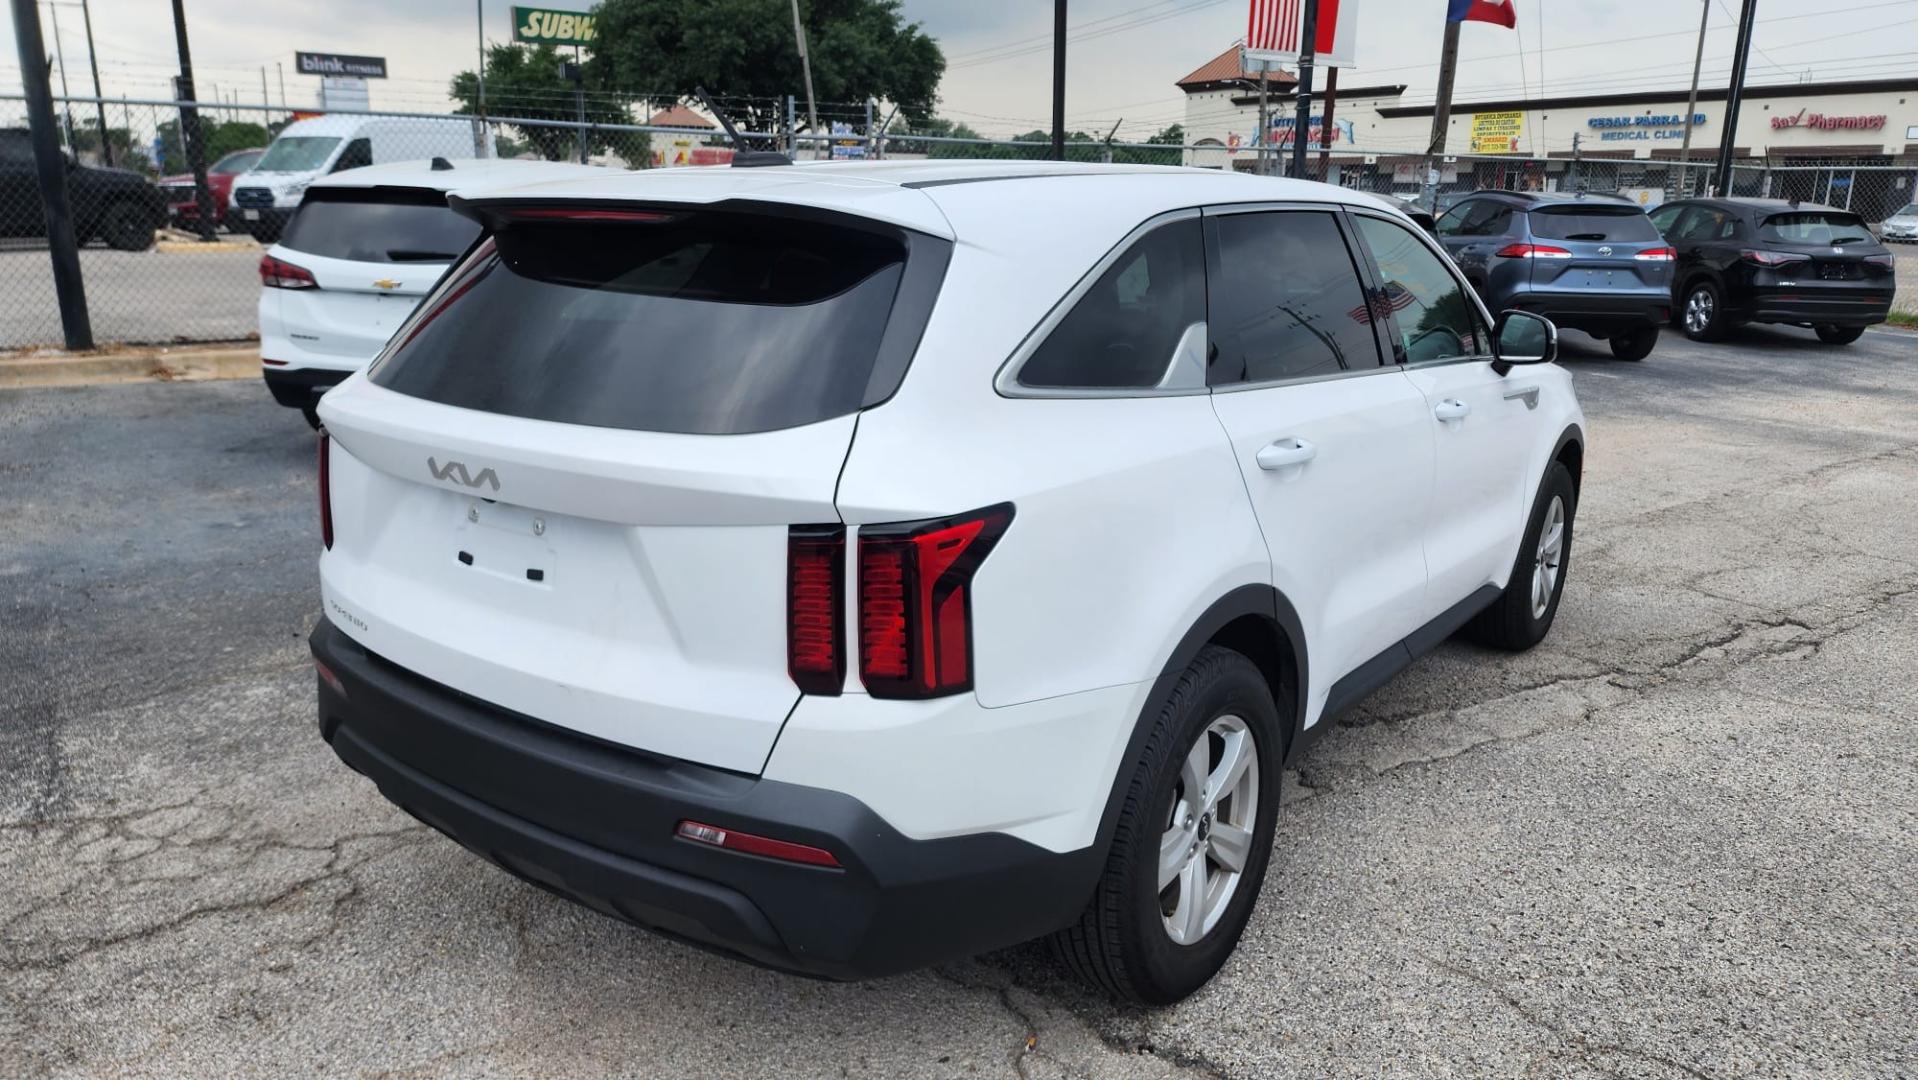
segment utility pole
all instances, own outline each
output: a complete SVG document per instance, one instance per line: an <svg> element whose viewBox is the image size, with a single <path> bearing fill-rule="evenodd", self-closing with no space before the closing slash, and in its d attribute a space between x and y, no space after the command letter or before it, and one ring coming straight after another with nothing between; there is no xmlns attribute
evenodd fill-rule
<svg viewBox="0 0 1918 1080"><path fill-rule="evenodd" d="M1732 162L1735 146L1739 113L1754 29L1757 0L1743 0L1741 9L1730 84L1729 86L1715 181L1715 193L1722 198L1730 194L1732 183Z"/></svg>
<svg viewBox="0 0 1918 1080"><path fill-rule="evenodd" d="M262 105L270 109L271 104L271 100L265 66L261 65L260 69L262 90ZM263 119L266 114L262 112Z"/></svg>
<svg viewBox="0 0 1918 1080"><path fill-rule="evenodd" d="M184 10L184 0L171 0L180 70L176 86L176 99L181 102L181 138L194 179L196 192L197 223L202 240L211 242L214 238L214 209L207 176Z"/></svg>
<svg viewBox="0 0 1918 1080"><path fill-rule="evenodd" d="M1103 142L1104 146L1103 159L1104 163L1111 163L1113 159L1112 143L1119 125L1123 122L1123 116L1113 124Z"/></svg>
<svg viewBox="0 0 1918 1080"><path fill-rule="evenodd" d="M1263 176L1269 174L1268 163L1268 145L1270 134L1270 121L1268 108L1269 70L1269 61L1260 60L1258 123L1258 130L1256 138L1255 174Z"/></svg>
<svg viewBox="0 0 1918 1080"><path fill-rule="evenodd" d="M805 33L801 18L798 0L792 0L792 8L796 42L802 65L802 70L808 102L808 111L809 133L818 136L818 120ZM820 142L814 138L815 158L819 158Z"/></svg>
<svg viewBox="0 0 1918 1080"><path fill-rule="evenodd" d="M60 73L64 122L68 147L75 148L74 128L71 113L71 106L57 11L52 3L48 1L47 5L54 31L55 47Z"/></svg>
<svg viewBox="0 0 1918 1080"><path fill-rule="evenodd" d="M286 111L287 107L284 84L284 71L282 62L276 61L275 67L280 99L280 104L282 111Z"/></svg>
<svg viewBox="0 0 1918 1080"><path fill-rule="evenodd" d="M1691 191L1690 150L1696 113L1703 52L1711 7L1711 0L1701 0L1702 12L1695 53L1694 69L1684 122L1684 131L1680 157L1682 164L1678 172L1682 188L1674 192L1679 198L1689 197Z"/></svg>
<svg viewBox="0 0 1918 1080"><path fill-rule="evenodd" d="M1319 180L1329 182L1329 149L1333 141L1335 129L1333 125L1336 100L1339 69L1331 66L1328 70L1324 110L1321 122Z"/></svg>
<svg viewBox="0 0 1918 1080"><path fill-rule="evenodd" d="M1445 153L1457 63L1460 23L1448 21L1444 32L1433 123L1425 164L1426 174L1421 181L1427 210L1436 213L1436 191L1439 160Z"/></svg>
<svg viewBox="0 0 1918 1080"><path fill-rule="evenodd" d="M483 123L485 116L485 95L484 72L486 58L485 47L483 10L484 0L476 0L476 34L478 65L476 70L477 90L476 114Z"/></svg>
<svg viewBox="0 0 1918 1080"><path fill-rule="evenodd" d="M66 348L74 351L92 349L93 341L66 184L67 164L58 144L42 35L36 0L11 0L12 15L37 179L46 224L55 287Z"/></svg>
<svg viewBox="0 0 1918 1080"><path fill-rule="evenodd" d="M90 7L87 0L81 0L93 86L101 140L103 163L111 168L114 164L111 142L107 130L107 125L90 17Z"/></svg>
<svg viewBox="0 0 1918 1080"><path fill-rule="evenodd" d="M1065 160L1065 92L1066 58L1067 0L1054 0L1052 124L1050 156L1054 160L1061 161Z"/></svg>
<svg viewBox="0 0 1918 1080"><path fill-rule="evenodd" d="M1582 132L1575 132L1573 136L1573 156L1568 181L1571 190L1575 192L1579 190L1578 182L1581 160Z"/></svg>
<svg viewBox="0 0 1918 1080"><path fill-rule="evenodd" d="M1299 74L1295 123L1294 127L1291 175L1295 178L1305 178L1307 146L1309 142L1309 128L1318 19L1318 0L1305 0L1298 66Z"/></svg>

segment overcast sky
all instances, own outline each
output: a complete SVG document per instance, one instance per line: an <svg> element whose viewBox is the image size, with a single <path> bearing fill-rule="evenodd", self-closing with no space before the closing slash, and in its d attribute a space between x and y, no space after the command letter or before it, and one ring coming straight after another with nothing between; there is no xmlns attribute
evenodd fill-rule
<svg viewBox="0 0 1918 1080"><path fill-rule="evenodd" d="M476 30L473 0L186 0L201 95L238 92L245 101L260 101L262 67L275 102L279 96L277 63L290 68L294 49L385 56L392 78L371 85L374 107L435 110L444 107L447 78L474 63ZM1457 100L1555 93L1682 87L1688 81L1701 0L1549 0L1517 0L1519 32L1485 24L1465 25ZM1072 0L1068 95L1068 122L1075 128L1102 129L1123 118L1122 135L1143 136L1183 116L1175 80L1224 49L1242 33L1247 0ZM941 42L950 64L942 86L942 113L994 135L1045 127L1049 113L1051 5L1041 0L905 0L904 13ZM1918 76L1918 0L1766 0L1760 3L1752 81ZM1361 3L1359 69L1340 75L1347 86L1408 82L1407 101L1431 100L1445 0L1345 0ZM90 0L106 93L162 97L177 60L166 0ZM74 93L90 88L81 10L64 0L57 8L40 7L49 52L54 48L50 12L57 11ZM1729 65L1737 0L1708 0L1712 8L1705 64L1707 85L1723 85ZM0 17L0 86L18 87L19 70L11 23ZM508 39L510 0L483 0L488 39ZM312 103L318 80L285 75L289 104ZM549 6L587 9L584 0L544 0ZM18 114L18 103L0 103L0 122Z"/></svg>

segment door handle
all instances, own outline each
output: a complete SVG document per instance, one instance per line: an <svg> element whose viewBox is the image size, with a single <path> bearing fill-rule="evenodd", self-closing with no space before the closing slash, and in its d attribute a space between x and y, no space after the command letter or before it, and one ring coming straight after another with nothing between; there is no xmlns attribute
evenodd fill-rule
<svg viewBox="0 0 1918 1080"><path fill-rule="evenodd" d="M1317 449L1316 444L1294 437L1287 437L1275 441L1257 452L1256 461L1262 470L1275 471L1308 463L1316 457Z"/></svg>
<svg viewBox="0 0 1918 1080"><path fill-rule="evenodd" d="M1442 401L1434 408L1434 415L1441 421L1447 422L1462 420L1470 414L1471 410L1470 405L1456 398L1450 398Z"/></svg>

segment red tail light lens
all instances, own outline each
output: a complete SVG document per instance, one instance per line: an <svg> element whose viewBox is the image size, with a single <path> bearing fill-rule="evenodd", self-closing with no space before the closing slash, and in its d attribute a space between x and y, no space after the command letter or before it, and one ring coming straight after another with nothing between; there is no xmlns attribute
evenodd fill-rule
<svg viewBox="0 0 1918 1080"><path fill-rule="evenodd" d="M1876 267L1889 268L1894 267L1895 261L1894 256L1888 253L1867 255L1863 257L1863 262L1868 265Z"/></svg>
<svg viewBox="0 0 1918 1080"><path fill-rule="evenodd" d="M1660 247L1640 251L1634 256L1635 260L1653 262L1669 262L1674 261L1676 256L1675 249L1668 247Z"/></svg>
<svg viewBox="0 0 1918 1080"><path fill-rule="evenodd" d="M324 548L329 550L333 545L333 527L330 500L330 436L323 432L318 436L317 463L317 477L322 537Z"/></svg>
<svg viewBox="0 0 1918 1080"><path fill-rule="evenodd" d="M1008 503L952 518L863 527L859 531L859 639L861 680L872 696L892 698L926 698L969 691L972 687L970 584L974 574L1009 525L1014 509Z"/></svg>
<svg viewBox="0 0 1918 1080"><path fill-rule="evenodd" d="M845 538L844 526L795 526L789 531L787 629L789 674L802 693L836 695L842 691L847 670L843 645Z"/></svg>
<svg viewBox="0 0 1918 1080"><path fill-rule="evenodd" d="M1746 250L1740 254L1744 260L1757 265L1767 267L1778 267L1808 262L1810 258L1806 255L1762 250Z"/></svg>
<svg viewBox="0 0 1918 1080"><path fill-rule="evenodd" d="M676 214L652 211L560 206L562 207L520 207L507 209L502 216L515 220L550 220L582 222L654 223L670 221L676 218Z"/></svg>
<svg viewBox="0 0 1918 1080"><path fill-rule="evenodd" d="M690 820L681 820L676 827L676 835L685 840L733 851L821 867L838 868L842 865L831 852L820 848L737 831Z"/></svg>
<svg viewBox="0 0 1918 1080"><path fill-rule="evenodd" d="M269 288L296 289L318 288L317 282L308 270L270 255L263 255L258 267L262 285Z"/></svg>
<svg viewBox="0 0 1918 1080"><path fill-rule="evenodd" d="M1521 243L1512 243L1494 253L1497 257L1518 258L1569 259L1573 256L1569 250L1553 246Z"/></svg>

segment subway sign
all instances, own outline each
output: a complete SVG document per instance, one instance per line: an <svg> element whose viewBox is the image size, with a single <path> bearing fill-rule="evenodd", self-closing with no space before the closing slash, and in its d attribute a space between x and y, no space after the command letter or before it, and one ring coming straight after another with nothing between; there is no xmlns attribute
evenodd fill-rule
<svg viewBox="0 0 1918 1080"><path fill-rule="evenodd" d="M1600 116L1587 118L1587 127L1599 130L1600 141L1615 141L1683 139L1685 118L1683 114ZM1708 121L1705 113L1694 113L1692 122L1694 127L1702 126Z"/></svg>
<svg viewBox="0 0 1918 1080"><path fill-rule="evenodd" d="M513 22L513 41L543 44L590 46L596 40L593 14L574 11L515 6L512 8Z"/></svg>

